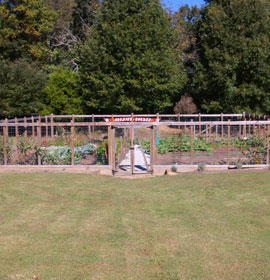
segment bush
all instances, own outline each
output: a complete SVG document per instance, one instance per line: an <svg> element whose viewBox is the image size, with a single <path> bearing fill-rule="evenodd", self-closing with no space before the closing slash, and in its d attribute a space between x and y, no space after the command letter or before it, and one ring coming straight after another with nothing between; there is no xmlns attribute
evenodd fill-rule
<svg viewBox="0 0 270 280"><path fill-rule="evenodd" d="M203 172L204 171L206 167L205 163L200 163L198 166L197 170L200 172Z"/></svg>
<svg viewBox="0 0 270 280"><path fill-rule="evenodd" d="M171 168L172 173L173 172L177 172L177 168L174 164Z"/></svg>
<svg viewBox="0 0 270 280"><path fill-rule="evenodd" d="M193 99L192 97L188 95L183 95L185 96L182 96L179 102L177 102L174 108L174 111L177 115L178 113L183 114L192 114L197 112L197 107L195 103L194 104Z"/></svg>

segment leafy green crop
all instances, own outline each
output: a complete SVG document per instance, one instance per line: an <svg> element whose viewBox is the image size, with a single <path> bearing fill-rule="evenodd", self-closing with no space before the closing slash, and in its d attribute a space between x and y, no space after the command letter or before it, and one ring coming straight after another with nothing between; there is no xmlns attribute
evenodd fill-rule
<svg viewBox="0 0 270 280"><path fill-rule="evenodd" d="M182 135L177 137L173 136L165 138L162 138L159 140L158 151L159 154L165 154L169 152L177 152L181 151L185 152L190 151L191 146L190 143L190 137L186 135ZM193 141L193 150L196 151L212 151L211 143L207 143L205 140L198 138L194 138ZM148 154L150 151L150 142L146 140L143 140L142 143L143 148Z"/></svg>

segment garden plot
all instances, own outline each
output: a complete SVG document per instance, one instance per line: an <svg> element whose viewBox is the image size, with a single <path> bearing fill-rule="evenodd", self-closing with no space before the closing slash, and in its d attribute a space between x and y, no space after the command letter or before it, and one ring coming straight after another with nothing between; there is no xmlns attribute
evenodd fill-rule
<svg viewBox="0 0 270 280"><path fill-rule="evenodd" d="M197 137L191 140L191 137L185 134L181 134L178 136L171 136L159 139L157 160L157 164L165 165L172 164L196 164L203 163L213 165L221 165L230 163L231 164L235 164L239 163L244 165L251 164L266 164L266 158L267 150L265 146L265 139L257 136L231 138L229 142L227 138L217 138L206 140L207 139ZM142 140L142 145L146 153L150 153L150 142L146 140Z"/></svg>

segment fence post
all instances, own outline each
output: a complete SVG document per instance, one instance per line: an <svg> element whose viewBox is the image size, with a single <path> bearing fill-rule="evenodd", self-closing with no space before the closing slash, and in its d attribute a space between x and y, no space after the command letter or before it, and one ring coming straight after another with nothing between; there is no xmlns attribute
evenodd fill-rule
<svg viewBox="0 0 270 280"><path fill-rule="evenodd" d="M134 161L135 163L134 158L134 127L131 127L130 130L130 158L131 170L131 174L135 173L134 172Z"/></svg>
<svg viewBox="0 0 270 280"><path fill-rule="evenodd" d="M71 125L71 165L74 165L75 164L74 157L74 121L72 118Z"/></svg>
<svg viewBox="0 0 270 280"><path fill-rule="evenodd" d="M111 167L112 163L111 163L112 161L112 152L111 137L111 127L112 126L108 125L108 165L110 165Z"/></svg>
<svg viewBox="0 0 270 280"><path fill-rule="evenodd" d="M8 130L8 126L4 126L3 129L3 147L4 161L4 165L7 165L8 161L7 148L7 144ZM6 118L5 122L7 125L8 120Z"/></svg>
<svg viewBox="0 0 270 280"><path fill-rule="evenodd" d="M230 120L228 120L228 136L227 134L228 138L227 151L227 164L229 167L230 161L230 137L231 131L230 133L231 129Z"/></svg>
<svg viewBox="0 0 270 280"><path fill-rule="evenodd" d="M177 121L180 122L180 113L178 113ZM180 129L180 125L178 125L178 129Z"/></svg>
<svg viewBox="0 0 270 280"><path fill-rule="evenodd" d="M48 118L46 114L45 119L46 126L45 128L46 132L45 130L46 136L47 139L48 137Z"/></svg>
<svg viewBox="0 0 270 280"><path fill-rule="evenodd" d="M267 165L269 168L269 147L270 149L269 144L269 124L267 124L267 136L266 134L267 142Z"/></svg>
<svg viewBox="0 0 270 280"><path fill-rule="evenodd" d="M253 124L253 138L255 134L255 124ZM255 114L253 114L253 121L255 121Z"/></svg>
<svg viewBox="0 0 270 280"><path fill-rule="evenodd" d="M194 131L193 123L193 119L191 120L190 133L190 164L193 164L193 129Z"/></svg>
<svg viewBox="0 0 270 280"><path fill-rule="evenodd" d="M201 115L199 112L199 137L201 137Z"/></svg>
<svg viewBox="0 0 270 280"><path fill-rule="evenodd" d="M248 128L248 132L250 138L251 132L251 124L249 122ZM251 117L249 117L249 121L251 121Z"/></svg>
<svg viewBox="0 0 270 280"><path fill-rule="evenodd" d="M150 146L150 171L153 172L153 166L154 162L152 161L154 161L153 158L154 155L153 155L154 135L154 126L151 127L151 131Z"/></svg>
<svg viewBox="0 0 270 280"><path fill-rule="evenodd" d="M245 122L244 125L244 130L243 128L244 132L243 130L243 136L246 137L247 135L246 131L247 127L246 122L247 122L245 118L244 121Z"/></svg>
<svg viewBox="0 0 270 280"><path fill-rule="evenodd" d="M50 116L51 120L50 118L51 122L51 138L54 138L54 123L53 125L54 121L54 118L52 113Z"/></svg>
<svg viewBox="0 0 270 280"><path fill-rule="evenodd" d="M34 121L34 117L32 115L31 119L32 125L32 135L34 138L35 134L35 126L33 125Z"/></svg>
<svg viewBox="0 0 270 280"><path fill-rule="evenodd" d="M16 143L16 150L18 146L18 127L19 126L15 125L15 129ZM19 123L18 122L18 120L16 117L15 119L15 124Z"/></svg>
<svg viewBox="0 0 270 280"><path fill-rule="evenodd" d="M221 136L223 139L224 135L224 128L222 123L221 125ZM223 122L223 113L221 113L221 122Z"/></svg>
<svg viewBox="0 0 270 280"><path fill-rule="evenodd" d="M94 140L95 136L95 126L94 128L95 118L93 113L92 115L92 135Z"/></svg>
<svg viewBox="0 0 270 280"><path fill-rule="evenodd" d="M24 127L25 131L24 132L24 136L27 136L27 120L25 116L24 118Z"/></svg>
<svg viewBox="0 0 270 280"><path fill-rule="evenodd" d="M41 140L41 123L39 119L37 129L37 143L40 150ZM38 165L41 165L41 156L39 151L37 158L38 156Z"/></svg>

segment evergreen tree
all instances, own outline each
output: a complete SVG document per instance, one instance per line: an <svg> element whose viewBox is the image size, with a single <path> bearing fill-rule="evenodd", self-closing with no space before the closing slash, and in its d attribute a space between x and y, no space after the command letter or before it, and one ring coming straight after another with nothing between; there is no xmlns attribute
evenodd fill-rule
<svg viewBox="0 0 270 280"><path fill-rule="evenodd" d="M99 7L100 1L101 0L75 0L75 5L72 14L73 21L72 22L72 30L74 35L78 36L81 40L85 40L87 37L87 32L89 28L90 27L94 24L97 8Z"/></svg>
<svg viewBox="0 0 270 280"><path fill-rule="evenodd" d="M201 108L208 112L240 112L245 111L250 112L263 113L270 112L270 30L270 2L267 0L236 0L232 1L224 0L208 0L209 5L204 8L202 15L197 27L197 41L199 50L200 62L196 66L196 74L194 78L194 90L196 90L195 100L201 104Z"/></svg>
<svg viewBox="0 0 270 280"><path fill-rule="evenodd" d="M175 98L180 92L186 81L186 76L184 72L182 62L178 54L176 34L169 17L162 8L159 0L104 0L91 37L86 43L81 53L79 62L80 76L80 82L83 92L86 112L128 113L133 112L163 112L172 108Z"/></svg>

